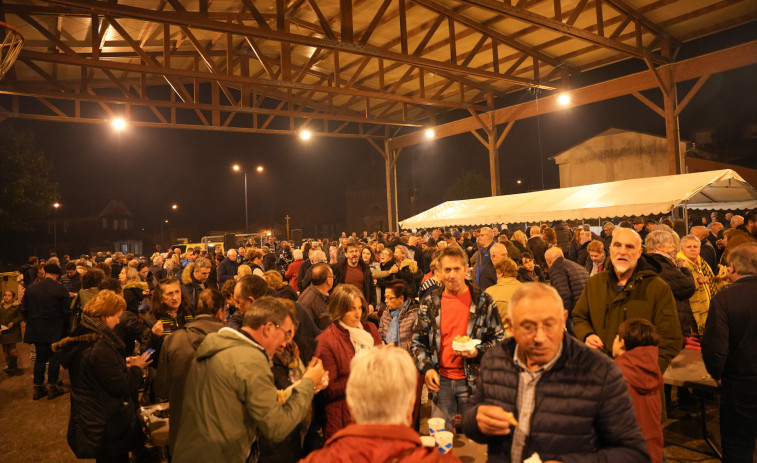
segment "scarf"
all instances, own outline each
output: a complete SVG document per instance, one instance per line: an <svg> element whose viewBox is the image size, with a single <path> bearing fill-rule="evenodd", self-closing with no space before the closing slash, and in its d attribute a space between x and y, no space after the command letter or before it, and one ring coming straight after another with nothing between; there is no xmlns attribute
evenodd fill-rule
<svg viewBox="0 0 757 463"><path fill-rule="evenodd" d="M691 267L693 272L698 273L705 277L708 277L710 282L703 285L696 281L697 288L702 287L706 290L707 298L709 301L715 295L718 290L715 280L715 276L707 263L703 260L701 256L697 256L695 262L686 257L682 252L678 251L676 258L688 262Z"/></svg>
<svg viewBox="0 0 757 463"><path fill-rule="evenodd" d="M410 301L406 300L402 306L398 308L393 310L389 310L389 313L392 318L387 332L385 340L387 344L394 343L399 344L400 340L400 336L399 315L401 311L407 308Z"/></svg>
<svg viewBox="0 0 757 463"><path fill-rule="evenodd" d="M115 345L118 350L124 350L125 345L121 338L108 326L99 319L90 317L82 313L81 318L81 324L85 327L92 330L101 335Z"/></svg>
<svg viewBox="0 0 757 463"><path fill-rule="evenodd" d="M303 378L305 368L300 357L300 352L298 346L293 342L289 342L286 347L282 352L277 352L275 356L288 370L288 375L291 385Z"/></svg>
<svg viewBox="0 0 757 463"><path fill-rule="evenodd" d="M339 325L347 331L350 337L350 339L355 351L355 355L358 355L368 350L374 346L374 340L370 333L363 329L362 325L361 323L359 328L353 328L348 326L341 321L339 321Z"/></svg>

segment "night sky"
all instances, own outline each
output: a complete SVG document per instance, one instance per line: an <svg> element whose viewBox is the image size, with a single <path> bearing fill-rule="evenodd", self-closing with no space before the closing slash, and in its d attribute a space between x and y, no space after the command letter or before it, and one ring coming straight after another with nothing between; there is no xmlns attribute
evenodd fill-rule
<svg viewBox="0 0 757 463"><path fill-rule="evenodd" d="M37 141L53 164L52 179L60 184L61 216L94 216L111 199L122 199L135 215L137 224L148 232L158 230L161 219L168 218L177 226L194 226L198 232L244 228L243 177L231 171L232 164L240 163L248 167L250 222L284 222L283 217L289 213L294 225L307 227L314 218L337 223L345 223L345 187L384 187L384 162L378 153L365 141L314 137L307 143L294 136L248 134L131 127L118 134L110 126L55 122L15 121L19 127L33 130ZM502 194L559 187L558 170L550 157L611 127L664 135L664 120L630 96L517 122L500 149ZM398 163L398 185L409 187L417 199L414 203L400 196L400 220L440 203L445 189L463 170L474 170L489 179L487 150L471 135L467 134L405 148ZM681 139L690 139L692 131L714 126L733 139L748 122L757 122L757 65L712 76L680 116ZM755 38L754 27L746 26L727 32L716 39L687 44L678 59L715 49ZM580 78L589 81L643 69L643 63L630 61L603 70L588 73ZM508 97L508 104L535 98L531 93L521 92ZM680 101L693 82L678 85ZM661 103L658 89L644 94ZM253 171L257 165L265 166L263 175ZM179 212L170 212L172 202L180 205ZM754 155L749 161L756 168Z"/></svg>

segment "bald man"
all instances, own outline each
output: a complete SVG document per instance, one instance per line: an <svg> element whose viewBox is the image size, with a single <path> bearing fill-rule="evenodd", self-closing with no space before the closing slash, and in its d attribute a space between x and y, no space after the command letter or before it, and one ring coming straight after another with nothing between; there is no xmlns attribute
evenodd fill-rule
<svg viewBox="0 0 757 463"><path fill-rule="evenodd" d="M577 338L588 346L611 354L612 344L621 323L625 320L633 318L643 318L654 324L660 338L658 363L663 374L670 362L680 351L682 343L682 334L674 297L669 285L659 278L654 268L644 259L640 259L642 252L642 245L640 237L633 229L622 228L614 233L610 247L610 263L607 270L590 277L584 290L573 311L575 334Z"/></svg>

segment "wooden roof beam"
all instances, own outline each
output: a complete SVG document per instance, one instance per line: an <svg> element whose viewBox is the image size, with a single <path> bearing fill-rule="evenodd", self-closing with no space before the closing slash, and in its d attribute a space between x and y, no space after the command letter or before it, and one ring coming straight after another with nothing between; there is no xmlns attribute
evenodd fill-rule
<svg viewBox="0 0 757 463"><path fill-rule="evenodd" d="M554 31L558 33L586 41L603 47L620 51L628 55L641 59L647 58L658 64L667 64L669 60L658 54L598 35L562 22L533 13L529 11L491 0L459 0L499 14L507 16ZM580 9L576 8L573 14Z"/></svg>
<svg viewBox="0 0 757 463"><path fill-rule="evenodd" d="M757 40L679 62L670 64L672 80L677 83L702 77L704 75L717 73L757 64ZM648 70L600 83L571 90L571 106L574 107L606 100L658 87L658 83L651 70ZM499 124L550 113L565 109L557 101L558 94L539 99L538 106L532 101L491 111L486 117L494 117L495 123ZM474 118L469 117L435 127L436 138L442 138L467 132L478 125ZM419 131L391 139L389 143L390 149L397 149L418 144L424 140L425 134Z"/></svg>
<svg viewBox="0 0 757 463"><path fill-rule="evenodd" d="M367 46L361 46L343 42L316 38L279 30L265 30L210 20L206 17L193 13L156 11L147 9L93 0L46 0L53 3L61 4L101 14L113 15L177 25L181 25L219 32L227 32L239 35L248 35L289 44L332 49L358 55L379 57L436 71L440 70L509 82L527 87L542 87L539 83L524 79L513 78L474 68L466 68L447 63ZM543 88L552 89L548 86Z"/></svg>

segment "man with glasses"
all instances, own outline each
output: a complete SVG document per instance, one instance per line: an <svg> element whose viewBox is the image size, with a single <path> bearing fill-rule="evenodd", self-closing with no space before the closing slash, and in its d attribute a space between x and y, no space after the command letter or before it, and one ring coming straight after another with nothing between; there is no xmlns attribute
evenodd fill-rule
<svg viewBox="0 0 757 463"><path fill-rule="evenodd" d="M244 462L249 458L257 462L257 437L262 435L274 442L282 441L304 419L309 410L314 395L328 385L328 375L319 359L313 359L304 373L302 380L294 384L290 395L281 404L270 367L271 358L293 337L295 327L290 311L282 301L271 297L260 297L246 310L241 331L226 327L215 333L208 334L198 348L187 378L180 426L172 460L176 463L206 461Z"/></svg>
<svg viewBox="0 0 757 463"><path fill-rule="evenodd" d="M649 461L646 443L640 431L623 375L610 357L596 352L565 333L565 323L568 313L563 307L562 299L555 289L542 283L525 283L512 295L507 317L513 336L491 348L481 362L480 375L475 394L463 415L463 427L466 435L476 441L488 444L488 460L519 463L537 453L543 462L611 461L615 463Z"/></svg>

